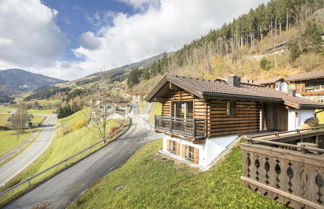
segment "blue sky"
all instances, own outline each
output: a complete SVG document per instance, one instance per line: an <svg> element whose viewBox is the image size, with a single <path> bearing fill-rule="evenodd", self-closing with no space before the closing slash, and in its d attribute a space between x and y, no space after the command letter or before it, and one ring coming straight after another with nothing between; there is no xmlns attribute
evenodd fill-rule
<svg viewBox="0 0 324 209"><path fill-rule="evenodd" d="M61 30L65 32L69 40L69 44L65 51L64 58L66 60L73 60L77 59L73 52L69 49L71 49L79 47L79 35L88 31L93 31L98 30L100 26L111 24L107 19L103 21L93 20L97 22L96 26L91 20L95 18L96 15L102 15L110 11L117 12L125 13L131 15L136 12L131 6L123 2L112 0L43 0L42 2L47 6L54 9L58 11L58 14L55 21Z"/></svg>
<svg viewBox="0 0 324 209"><path fill-rule="evenodd" d="M142 60L164 52L174 51L216 28L246 12L269 0L228 0L224 1L216 0L1 0L0 9L0 69L19 68L38 73L67 80L72 80L103 70L107 70Z"/></svg>

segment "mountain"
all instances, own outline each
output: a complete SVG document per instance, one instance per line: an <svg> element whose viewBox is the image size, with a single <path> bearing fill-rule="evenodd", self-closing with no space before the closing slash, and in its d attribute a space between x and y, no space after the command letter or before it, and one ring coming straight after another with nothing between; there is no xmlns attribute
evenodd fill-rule
<svg viewBox="0 0 324 209"><path fill-rule="evenodd" d="M93 83L103 78L108 81L111 82L118 81L122 81L126 79L128 75L130 70L136 69L139 68L143 68L151 66L155 61L162 59L162 58L172 54L172 53L173 52L169 53L164 52L164 53L159 54L149 58L142 60L141 61L119 67L109 70L95 73L74 81L71 82L73 82L78 86L86 84Z"/></svg>
<svg viewBox="0 0 324 209"><path fill-rule="evenodd" d="M322 70L324 66L324 38L323 34L324 16L323 0L302 1L272 0L265 4L261 4L256 8L236 18L217 29L211 29L209 33L185 45L177 51L154 62L149 66L139 70L136 69L128 74L127 84L129 88L140 93L144 93L150 90L162 76L168 73L170 74L187 76L213 80L217 78L225 78L233 74L239 76L243 79L256 80L263 80L275 77L288 77L293 74L318 70Z"/></svg>
<svg viewBox="0 0 324 209"><path fill-rule="evenodd" d="M46 76L39 74L37 74L26 71L19 69L8 69L6 70L0 70L0 95L5 95L3 94L9 95L35 89L42 86L46 86L51 85L56 83L60 83L65 82L62 80Z"/></svg>

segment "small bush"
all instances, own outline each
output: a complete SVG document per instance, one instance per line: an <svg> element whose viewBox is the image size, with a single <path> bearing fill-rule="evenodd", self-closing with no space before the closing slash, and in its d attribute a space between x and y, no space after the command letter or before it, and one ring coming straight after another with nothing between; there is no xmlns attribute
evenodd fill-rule
<svg viewBox="0 0 324 209"><path fill-rule="evenodd" d="M76 122L72 125L72 131L75 131L84 127L84 125L85 127L88 121L84 118L82 118Z"/></svg>
<svg viewBox="0 0 324 209"><path fill-rule="evenodd" d="M319 119L315 117L310 117L312 118L308 118L304 123L303 129L304 128L311 128L318 127L319 125Z"/></svg>
<svg viewBox="0 0 324 209"><path fill-rule="evenodd" d="M260 67L264 70L270 70L272 67L272 63L268 60L266 58L262 58L260 62Z"/></svg>

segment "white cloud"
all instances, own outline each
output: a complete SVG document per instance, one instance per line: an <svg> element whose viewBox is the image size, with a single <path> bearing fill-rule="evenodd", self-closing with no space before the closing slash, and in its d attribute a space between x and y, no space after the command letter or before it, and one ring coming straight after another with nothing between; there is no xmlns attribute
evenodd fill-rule
<svg viewBox="0 0 324 209"><path fill-rule="evenodd" d="M92 32L88 32L81 34L79 42L80 42L81 47L82 47L89 50L94 50L99 48L101 44L101 43L100 39L96 38Z"/></svg>
<svg viewBox="0 0 324 209"><path fill-rule="evenodd" d="M254 0L229 0L225 1L205 0L160 0L158 9L154 4L155 0L120 0L133 6L135 9L148 4L149 6L145 11L129 16L126 14L120 13L113 16L112 24L106 26L95 32L96 38L101 40L101 46L94 50L88 49L82 46L74 50L77 55L85 57L86 62L93 62L100 66L108 66L112 68L140 60L167 51L172 51L177 49L197 38L208 33L211 28L217 28L226 22L230 22L234 18L249 11L252 8L267 0L258 1Z"/></svg>
<svg viewBox="0 0 324 209"><path fill-rule="evenodd" d="M0 9L0 70L3 66L24 67L29 67L32 71L64 79L75 79L98 71L104 67L113 68L141 60L166 51L173 51L209 32L211 28L216 28L238 16L249 11L250 9L267 0L229 0L225 1L207 0L118 0L132 6L137 13L130 15L121 13L105 12L97 13L88 19L98 30L80 34L80 47L72 50L77 56L82 57L84 61L60 61L59 57L62 53L67 42L65 36L55 24L54 20L57 12L41 4L40 0L1 0Z"/></svg>
<svg viewBox="0 0 324 209"><path fill-rule="evenodd" d="M138 9L142 10L149 7L150 6L154 6L152 7L158 8L160 4L159 5L160 1L158 0L120 0L118 1L126 3L132 6L136 9Z"/></svg>
<svg viewBox="0 0 324 209"><path fill-rule="evenodd" d="M11 67L40 67L53 65L60 57L64 52L64 50L67 45L67 40L65 35L56 25L54 21L58 11L49 8L41 3L40 0L1 0L0 7L0 68Z"/></svg>

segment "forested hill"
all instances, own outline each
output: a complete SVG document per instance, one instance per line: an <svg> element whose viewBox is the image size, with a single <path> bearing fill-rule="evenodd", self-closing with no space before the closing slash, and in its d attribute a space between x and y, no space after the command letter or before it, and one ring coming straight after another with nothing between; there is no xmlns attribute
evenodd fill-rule
<svg viewBox="0 0 324 209"><path fill-rule="evenodd" d="M0 86L2 86L12 90L13 92L18 91L22 91L35 89L41 86L45 86L57 83L65 82L62 80L58 79L49 77L39 74L37 74L26 71L19 69L8 69L6 70L0 70ZM1 95L1 90L0 93Z"/></svg>
<svg viewBox="0 0 324 209"><path fill-rule="evenodd" d="M186 45L171 55L167 55L155 62L149 67L133 70L128 77L128 86L142 92L150 86L152 87L151 80L155 81L157 77L167 73L186 75L211 79L218 77L225 77L229 74L236 74L245 78L259 79L266 78L278 75L285 76L301 71L309 71L323 68L323 53L321 45L321 35L323 30L324 20L323 0L273 0L265 4L261 4L256 8L217 29L213 29L206 35ZM280 47L280 51L275 50Z"/></svg>

